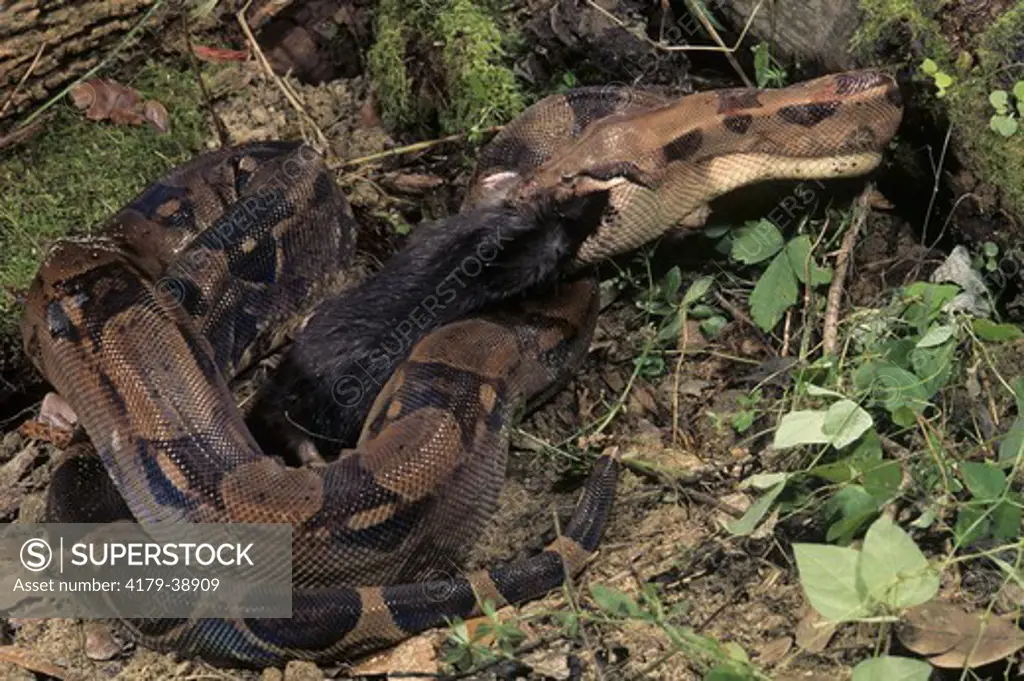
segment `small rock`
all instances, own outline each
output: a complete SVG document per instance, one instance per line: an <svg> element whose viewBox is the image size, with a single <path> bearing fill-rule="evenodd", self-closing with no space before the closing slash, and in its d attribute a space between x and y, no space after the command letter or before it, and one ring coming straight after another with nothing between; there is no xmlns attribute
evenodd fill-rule
<svg viewBox="0 0 1024 681"><path fill-rule="evenodd" d="M440 665L437 654L437 647L440 643L440 638L429 634L425 634L404 641L395 647L377 654L364 661L352 670L354 675L361 676L369 676L383 674L396 670L400 670L404 672L431 675L437 674L440 670Z"/></svg>
<svg viewBox="0 0 1024 681"><path fill-rule="evenodd" d="M324 675L322 671L314 663L306 661L293 661L288 663L284 671L283 677L284 681L323 681Z"/></svg>
<svg viewBox="0 0 1024 681"><path fill-rule="evenodd" d="M122 653L122 647L107 624L101 621L85 621L83 625L85 636L84 652L87 658L96 661L105 661L113 659Z"/></svg>
<svg viewBox="0 0 1024 681"><path fill-rule="evenodd" d="M284 676L282 671L276 668L265 668L260 677L260 681L283 681Z"/></svg>

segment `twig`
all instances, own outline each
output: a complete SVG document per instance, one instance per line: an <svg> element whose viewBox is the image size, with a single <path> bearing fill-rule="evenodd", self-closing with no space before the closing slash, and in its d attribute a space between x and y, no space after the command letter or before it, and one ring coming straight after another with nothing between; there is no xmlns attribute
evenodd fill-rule
<svg viewBox="0 0 1024 681"><path fill-rule="evenodd" d="M17 666L26 670L59 679L65 679L67 670L41 659L35 654L21 646L13 645L0 646L0 660Z"/></svg>
<svg viewBox="0 0 1024 681"><path fill-rule="evenodd" d="M673 403L672 441L674 445L678 442L679 420L679 387L681 368L685 357L689 339L688 328L688 321L687 316L683 313L681 323L680 336L679 355L676 362L674 373Z"/></svg>
<svg viewBox="0 0 1024 681"><path fill-rule="evenodd" d="M202 77L202 73L198 63L198 59L194 52L191 40L191 32L186 21L183 20L183 27L185 35L187 49L189 53L189 62L212 120L216 129L221 146L225 147L231 144L230 136L225 127L222 121L216 112L213 103L213 99Z"/></svg>
<svg viewBox="0 0 1024 681"><path fill-rule="evenodd" d="M656 49L669 52L705 51L733 53L738 49L745 37L764 0L759 0L753 10L733 47L700 45L696 46L690 45L666 45L649 37L645 34L638 34L631 30L628 26L612 13L602 7L592 0L586 0L587 4L603 15L615 24L632 35L646 42Z"/></svg>
<svg viewBox="0 0 1024 681"><path fill-rule="evenodd" d="M851 224L843 238L837 257L834 275L828 291L822 341L824 355L834 355L838 348L838 324L842 295L851 258L852 249L868 215L868 195L873 189L872 185L868 185L858 198L854 206L853 218Z"/></svg>
<svg viewBox="0 0 1024 681"><path fill-rule="evenodd" d="M922 228L920 245L924 246L927 236L927 231L934 205L939 189L944 162L951 136L953 126L950 124L947 130L939 160L938 165L935 169L933 186L927 209L927 211Z"/></svg>
<svg viewBox="0 0 1024 681"><path fill-rule="evenodd" d="M45 40L40 46L33 60L24 74L15 87L7 97L2 107L0 107L0 118L2 118L12 103L14 98L35 69L41 57L46 46Z"/></svg>
<svg viewBox="0 0 1024 681"><path fill-rule="evenodd" d="M422 151L439 145L465 139L471 132L453 134L448 136L431 140L423 141L377 153L328 165L329 169L334 170L342 168L370 163L395 156ZM486 128L480 131L481 134L491 134L501 130L506 126L499 125Z"/></svg>
<svg viewBox="0 0 1024 681"><path fill-rule="evenodd" d="M804 278L805 282L804 293L803 323L799 356L800 360L805 360L809 353L812 324L811 318L816 308L812 305L813 297L813 283L811 279L811 267L813 263L813 254L821 246L828 229L830 220L827 216L818 237L809 249L804 265Z"/></svg>
<svg viewBox="0 0 1024 681"><path fill-rule="evenodd" d="M56 94L44 104L27 117L18 127L25 127L63 98L74 87L95 75L108 65L112 59L116 57L124 47L133 41L135 36L143 27L150 18L163 4L164 0L157 0L130 31L126 34L119 44L96 65Z"/></svg>
<svg viewBox="0 0 1024 681"><path fill-rule="evenodd" d="M245 4L236 14L236 19L241 29L262 67L306 124L310 126L316 135L325 155L331 155L333 151L325 135L308 113L303 105L292 91L273 70L256 40L244 16L254 0L248 0Z"/></svg>
<svg viewBox="0 0 1024 681"><path fill-rule="evenodd" d="M716 473L721 471L714 469L693 475L681 476L672 476L642 462L623 458L621 462L624 467L636 474L681 493L700 503L710 506L736 518L742 517L745 512L713 496L690 488L684 485L695 483L705 479L709 473ZM736 465L740 462L730 462L730 465Z"/></svg>
<svg viewBox="0 0 1024 681"><path fill-rule="evenodd" d="M724 55L745 85L749 88L753 88L754 84L749 80L736 59L733 54L733 50L728 49L716 30L701 7L700 7L692 0L686 0L686 4L690 11L694 13L703 27L708 33L714 42L722 48ZM760 5L751 13L751 19L755 16ZM740 46L738 42L736 47Z"/></svg>

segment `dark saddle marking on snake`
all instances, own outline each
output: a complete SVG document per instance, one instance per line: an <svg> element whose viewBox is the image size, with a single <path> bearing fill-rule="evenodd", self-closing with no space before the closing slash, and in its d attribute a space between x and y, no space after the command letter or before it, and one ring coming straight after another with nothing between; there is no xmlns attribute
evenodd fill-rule
<svg viewBox="0 0 1024 681"><path fill-rule="evenodd" d="M48 511L58 520L133 518L140 521L289 523L293 529L293 619L134 620L128 623L148 645L230 662L265 665L292 659L334 660L390 644L454 616L473 616L484 599L499 605L539 596L582 567L596 546L611 506L619 466L607 456L598 459L563 534L536 556L489 570L431 580L462 560L494 510L504 476L509 430L528 403L544 397L581 360L596 314L596 284L587 278L558 282L558 275L638 246L672 226L700 224L710 200L738 186L771 178L834 177L863 173L876 166L901 117L898 92L890 78L868 71L831 76L777 91L734 90L697 94L673 102L643 91L590 88L550 97L529 108L482 152L463 212L442 223L420 227L408 245L367 282L314 308L313 303L336 289L352 256L356 224L320 158L305 146L261 142L205 154L151 185L91 239L60 241L49 253L29 291L23 327L26 349L50 382L72 404L98 456L83 447L72 451L52 483ZM232 399L226 380L282 342L296 320L303 323L252 423L298 424L295 435L351 444L326 465L293 467L264 454ZM473 284L452 280L457 270Z"/></svg>

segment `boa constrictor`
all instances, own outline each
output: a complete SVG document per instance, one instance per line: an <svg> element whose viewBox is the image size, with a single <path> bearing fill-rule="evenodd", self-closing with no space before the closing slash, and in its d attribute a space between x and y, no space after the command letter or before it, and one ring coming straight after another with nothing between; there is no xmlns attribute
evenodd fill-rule
<svg viewBox="0 0 1024 681"><path fill-rule="evenodd" d="M870 70L833 75L780 90L722 90L667 101L652 93L620 88L587 88L546 98L528 109L482 151L463 211L444 222L418 227L406 246L369 280L314 307L310 303L335 288L352 256L356 224L320 158L303 146L260 142L204 154L151 185L91 238L62 240L50 251L28 293L23 330L26 350L49 381L72 405L96 453L80 446L53 475L48 508L54 520L108 520L287 523L293 527L293 619L212 619L130 620L129 626L149 645L233 663L268 665L291 659L334 660L385 646L451 618L477 615L483 599L499 605L538 597L580 569L595 549L611 507L618 466L609 456L598 459L565 530L540 554L488 570L451 574L493 513L504 476L509 429L528 402L538 401L578 364L587 347L596 314L596 285L588 277L557 284L556 276L640 245L674 225L702 223L710 200L741 185L772 178L826 178L861 174L876 166L902 115L898 88L890 78ZM304 318L291 348L245 424L226 381L282 340L288 321ZM352 444L327 464L294 466L267 455L279 430L292 433L283 441ZM517 300L478 313L481 307L513 298Z"/></svg>

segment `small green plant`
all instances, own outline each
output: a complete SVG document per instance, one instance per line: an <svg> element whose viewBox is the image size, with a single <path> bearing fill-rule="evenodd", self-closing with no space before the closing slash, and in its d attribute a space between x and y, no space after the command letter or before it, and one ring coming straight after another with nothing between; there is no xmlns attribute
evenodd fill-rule
<svg viewBox="0 0 1024 681"><path fill-rule="evenodd" d="M894 614L929 601L938 593L940 573L929 562L911 537L889 519L882 516L873 523L866 533L862 549L816 544L794 544L793 549L801 584L812 607L827 620L838 622L853 621Z"/></svg>
<svg viewBox="0 0 1024 681"><path fill-rule="evenodd" d="M498 617L494 603L485 600L481 605L482 612L487 618L487 622L480 624L471 635L467 623L460 618L456 618L450 623L448 641L454 646L445 657L445 662L456 670L462 671L470 669L476 666L489 664L501 658L511 659L516 648L526 639L526 635L514 621L503 621ZM488 639L493 639L495 645L488 645L483 642Z"/></svg>
<svg viewBox="0 0 1024 681"><path fill-rule="evenodd" d="M751 662L745 651L735 643L722 643L713 638L699 634L691 628L676 623L684 614L681 604L667 609L655 584L645 584L642 588L639 601L633 596L617 589L600 585L591 585L590 590L592 599L600 611L600 617L594 621L609 624L619 624L630 621L648 624L660 630L666 637L671 647L707 670L703 677L704 681L767 681L768 677L759 671Z"/></svg>
<svg viewBox="0 0 1024 681"><path fill-rule="evenodd" d="M940 98L944 98L948 90L954 81L953 77L939 68L938 64L933 59L925 59L920 66L921 71L931 77L937 89L936 97Z"/></svg>
<svg viewBox="0 0 1024 681"><path fill-rule="evenodd" d="M1000 252L998 245L991 241L987 241L982 244L981 254L976 255L972 263L975 269L986 272L995 272L998 268L999 264L998 257Z"/></svg>
<svg viewBox="0 0 1024 681"><path fill-rule="evenodd" d="M781 320L786 311L799 302L799 284L815 287L830 283L832 274L831 268L819 266L812 254L812 243L809 235L800 235L786 243L778 228L768 219L744 223L742 227L732 230L731 239L731 258L744 265L755 265L771 260L759 277L750 296L749 303L752 318L764 331L771 331Z"/></svg>
<svg viewBox="0 0 1024 681"><path fill-rule="evenodd" d="M760 388L756 388L747 395L742 395L737 398L737 403L738 409L732 416L731 424L737 433L741 434L747 431L753 424L759 412L758 406L762 401L762 392Z"/></svg>
<svg viewBox="0 0 1024 681"><path fill-rule="evenodd" d="M1019 122L1024 116L1024 80L1018 80L1010 93L1004 90L999 89L992 91L989 95L989 102L996 111L990 118L990 128L1005 137L1010 137L1017 133L1020 128Z"/></svg>
<svg viewBox="0 0 1024 681"><path fill-rule="evenodd" d="M750 49L754 54L754 64L756 84L758 88L782 87L787 84L788 76L786 71L771 54L768 43L759 43Z"/></svg>
<svg viewBox="0 0 1024 681"><path fill-rule="evenodd" d="M687 319L701 319L701 332L710 337L714 336L726 320L716 308L701 302L714 285L713 277L701 277L694 281L685 292L681 292L682 276L680 268L676 266L670 269L658 283L652 283L649 278L648 283L636 305L652 318L657 329L656 340L657 350L666 350L675 347L681 336ZM649 352L638 358L637 362L642 363L641 374L647 377L662 375L667 368L662 352ZM638 283L627 273L619 282L619 286ZM645 256L645 263L649 266Z"/></svg>

